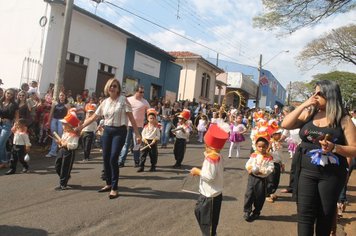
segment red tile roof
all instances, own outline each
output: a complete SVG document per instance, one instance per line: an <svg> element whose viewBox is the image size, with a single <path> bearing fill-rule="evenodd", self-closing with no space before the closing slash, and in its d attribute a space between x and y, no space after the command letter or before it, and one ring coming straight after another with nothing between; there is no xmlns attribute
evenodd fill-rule
<svg viewBox="0 0 356 236"><path fill-rule="evenodd" d="M197 54L187 51L170 51L172 52L167 52L171 55L177 58L189 58L193 57L197 58L201 58L201 56Z"/></svg>

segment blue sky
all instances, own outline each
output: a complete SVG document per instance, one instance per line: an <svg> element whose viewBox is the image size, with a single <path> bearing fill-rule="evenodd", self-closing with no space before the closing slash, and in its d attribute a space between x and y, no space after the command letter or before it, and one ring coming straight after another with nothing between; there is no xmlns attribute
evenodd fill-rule
<svg viewBox="0 0 356 236"><path fill-rule="evenodd" d="M75 0L75 4L103 18L157 46L167 51L190 51L206 57L216 57L217 51L221 59L257 67L259 60L259 54L263 55L263 68L271 71L284 87L291 81L304 81L311 80L312 76L319 73L326 73L333 70L341 70L355 72L354 66L340 63L337 67L319 66L308 72L301 71L295 64L295 58L305 45L312 40L333 29L355 21L356 17L349 13L333 17L312 28L304 28L291 35L280 37L276 37L277 31L265 31L252 27L252 18L264 9L260 0L189 0L109 0L99 4L89 0ZM127 11L160 25L166 29L158 27L132 14ZM176 34L182 35L190 40L186 39ZM118 5L116 7L108 3Z"/></svg>

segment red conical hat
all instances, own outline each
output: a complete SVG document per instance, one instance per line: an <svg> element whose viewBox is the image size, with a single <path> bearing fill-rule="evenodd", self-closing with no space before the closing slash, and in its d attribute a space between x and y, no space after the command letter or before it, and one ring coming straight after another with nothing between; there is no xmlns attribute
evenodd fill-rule
<svg viewBox="0 0 356 236"><path fill-rule="evenodd" d="M182 119L189 120L190 118L190 111L187 109L183 109L183 111L177 116L180 118L184 118Z"/></svg>
<svg viewBox="0 0 356 236"><path fill-rule="evenodd" d="M80 122L80 121L74 113L71 112L69 113L61 120L59 120L63 123L66 123L70 125L74 128L78 126Z"/></svg>
<svg viewBox="0 0 356 236"><path fill-rule="evenodd" d="M221 128L216 124L212 124L209 128L204 137L205 144L210 147L216 149L220 150L224 147L225 143L229 136L229 135L226 131Z"/></svg>

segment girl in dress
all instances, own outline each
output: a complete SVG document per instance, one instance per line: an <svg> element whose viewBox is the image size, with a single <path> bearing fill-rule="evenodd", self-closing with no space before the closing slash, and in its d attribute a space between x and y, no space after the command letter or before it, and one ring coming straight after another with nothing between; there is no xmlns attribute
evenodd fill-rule
<svg viewBox="0 0 356 236"><path fill-rule="evenodd" d="M245 126L242 123L242 115L238 115L236 118L236 116L232 116L232 122L230 126L230 143L231 141L229 152L229 159L230 157L231 159L233 150L236 149L236 157L239 158L240 154L240 143L244 141L245 141L245 139L243 135L247 130Z"/></svg>
<svg viewBox="0 0 356 236"><path fill-rule="evenodd" d="M198 142L203 143L203 141L204 133L206 132L208 124L208 120L206 115L202 114L199 120L198 127L197 125L198 135Z"/></svg>

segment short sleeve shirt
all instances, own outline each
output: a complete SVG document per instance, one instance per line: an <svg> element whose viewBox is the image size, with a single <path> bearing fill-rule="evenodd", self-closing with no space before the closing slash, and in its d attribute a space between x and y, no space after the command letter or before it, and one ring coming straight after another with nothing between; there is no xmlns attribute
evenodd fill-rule
<svg viewBox="0 0 356 236"><path fill-rule="evenodd" d="M126 112L132 112L131 104L129 102L126 97L121 95L117 99L113 100L110 97L105 99L100 105L96 111L96 115L105 117L104 118L104 125L107 126L112 126L119 127L125 125L127 125L128 121Z"/></svg>

